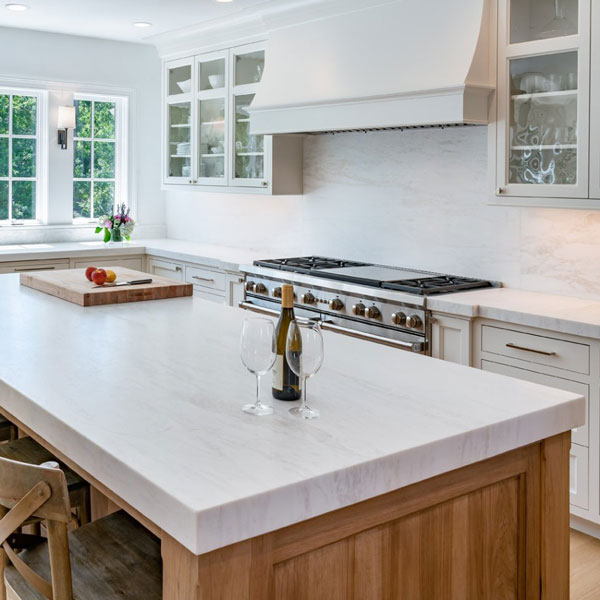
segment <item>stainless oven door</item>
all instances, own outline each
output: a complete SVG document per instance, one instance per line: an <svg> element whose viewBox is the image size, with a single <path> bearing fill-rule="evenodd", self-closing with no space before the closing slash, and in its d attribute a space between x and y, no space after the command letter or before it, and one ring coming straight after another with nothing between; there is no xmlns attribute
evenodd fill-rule
<svg viewBox="0 0 600 600"><path fill-rule="evenodd" d="M352 337L422 354L426 353L427 347L424 338L414 335L399 332L395 338L383 336L373 332L363 331L344 326L339 321L335 322L328 320L327 315L322 315L318 312L295 306L294 310L298 318L319 320L323 330L331 331ZM276 302L262 298L248 298L239 304L240 308L267 315L277 317L280 312L280 305Z"/></svg>

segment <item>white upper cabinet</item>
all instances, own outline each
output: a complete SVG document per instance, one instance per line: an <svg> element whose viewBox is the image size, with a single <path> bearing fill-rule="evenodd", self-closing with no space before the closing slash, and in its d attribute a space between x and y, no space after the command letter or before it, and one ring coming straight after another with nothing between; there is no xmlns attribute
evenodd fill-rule
<svg viewBox="0 0 600 600"><path fill-rule="evenodd" d="M258 89L265 66L265 43L257 43L165 62L164 67L165 113L164 119L165 141L163 145L165 171L163 179L164 184L200 190L276 194L302 194L302 136L267 136L250 134L250 119L248 110Z"/></svg>
<svg viewBox="0 0 600 600"><path fill-rule="evenodd" d="M599 127L590 122L590 106L598 106L600 99L597 89L590 92L590 76L600 65L600 55L593 53L590 66L590 37L597 44L600 28L591 26L591 0L499 0L495 187L498 203L574 207L595 206L593 183L599 166L589 164L597 149L590 149L590 127ZM598 142L592 135L592 146Z"/></svg>

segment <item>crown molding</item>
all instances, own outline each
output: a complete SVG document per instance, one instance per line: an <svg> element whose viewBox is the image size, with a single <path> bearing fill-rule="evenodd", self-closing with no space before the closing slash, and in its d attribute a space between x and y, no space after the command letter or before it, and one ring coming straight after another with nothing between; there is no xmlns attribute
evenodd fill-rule
<svg viewBox="0 0 600 600"><path fill-rule="evenodd" d="M164 59L178 58L211 51L225 47L252 42L267 38L270 31L325 18L335 15L358 11L395 2L399 0L297 0L284 5L278 0L267 0L256 7L244 9L235 15L206 21L168 32L145 38L144 42L152 44L156 47L159 55Z"/></svg>

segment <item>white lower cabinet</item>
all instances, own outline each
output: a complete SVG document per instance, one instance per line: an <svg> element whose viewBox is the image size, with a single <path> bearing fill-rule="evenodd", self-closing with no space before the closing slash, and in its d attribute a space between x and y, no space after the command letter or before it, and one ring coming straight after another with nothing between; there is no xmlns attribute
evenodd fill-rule
<svg viewBox="0 0 600 600"><path fill-rule="evenodd" d="M585 510L589 509L589 448L572 443L570 451L570 504Z"/></svg>
<svg viewBox="0 0 600 600"><path fill-rule="evenodd" d="M440 313L432 313L431 348L431 355L435 358L469 366L471 365L471 320Z"/></svg>
<svg viewBox="0 0 600 600"><path fill-rule="evenodd" d="M499 374L579 394L586 398L586 417L584 425L573 430L570 454L570 499L572 515L600 525L600 341L528 327L479 319L475 319L473 326L473 366Z"/></svg>
<svg viewBox="0 0 600 600"><path fill-rule="evenodd" d="M69 268L69 259L64 260L48 261L24 261L12 263L0 263L0 274L27 272L38 271L61 270Z"/></svg>
<svg viewBox="0 0 600 600"><path fill-rule="evenodd" d="M183 281L184 275L184 267L179 263L148 257L146 271L150 274L175 280L179 281Z"/></svg>
<svg viewBox="0 0 600 600"><path fill-rule="evenodd" d="M107 267L113 266L126 268L139 271L143 271L143 255L138 256L123 256L105 257L99 256L82 259L83 258L71 259L70 264L70 268L87 268L88 266Z"/></svg>

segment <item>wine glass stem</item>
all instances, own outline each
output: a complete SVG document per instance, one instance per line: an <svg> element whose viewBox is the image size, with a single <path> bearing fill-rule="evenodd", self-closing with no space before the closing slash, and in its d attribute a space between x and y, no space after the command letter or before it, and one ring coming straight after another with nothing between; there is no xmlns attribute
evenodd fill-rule
<svg viewBox="0 0 600 600"><path fill-rule="evenodd" d="M256 406L260 406L260 375L256 373L256 400L255 404Z"/></svg>
<svg viewBox="0 0 600 600"><path fill-rule="evenodd" d="M307 395L306 388L307 378L303 376L302 381L302 386L301 395L302 399L301 408L302 409L306 408L307 404Z"/></svg>

